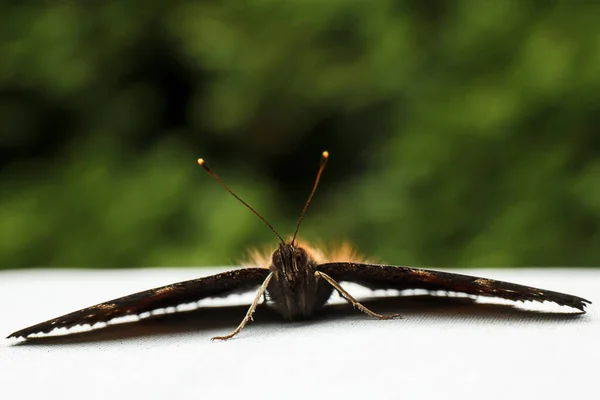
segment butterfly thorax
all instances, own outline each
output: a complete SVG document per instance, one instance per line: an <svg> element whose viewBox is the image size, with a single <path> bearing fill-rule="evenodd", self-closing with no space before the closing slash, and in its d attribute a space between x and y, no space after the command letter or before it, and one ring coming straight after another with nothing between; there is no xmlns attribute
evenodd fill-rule
<svg viewBox="0 0 600 400"><path fill-rule="evenodd" d="M312 315L316 310L324 305L332 292L332 287L316 277L315 272L317 268L317 264L309 255L305 249L291 244L282 244L273 254L270 269L273 273L273 277L267 289L270 305L287 319L297 319Z"/></svg>

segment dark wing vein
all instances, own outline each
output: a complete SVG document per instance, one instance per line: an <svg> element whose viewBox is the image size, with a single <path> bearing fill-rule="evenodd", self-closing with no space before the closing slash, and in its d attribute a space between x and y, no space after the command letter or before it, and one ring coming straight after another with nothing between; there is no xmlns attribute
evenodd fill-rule
<svg viewBox="0 0 600 400"><path fill-rule="evenodd" d="M177 283L136 293L92 306L40 323L13 333L7 337L26 337L35 333L46 333L58 328L67 328L79 325L94 324L100 322L107 322L116 318L131 315L137 315L159 309L195 302L205 298L226 296L235 292L241 292L250 290L259 286L267 276L270 270L262 268L245 268L187 281Z"/></svg>
<svg viewBox="0 0 600 400"><path fill-rule="evenodd" d="M572 295L501 281L459 274L405 267L371 264L347 263L329 263L319 265L318 269L336 280L356 283L371 289L395 289L400 290L413 289L438 290L507 299L515 301L535 301L542 302L547 301L585 311L586 304L592 304L588 300Z"/></svg>

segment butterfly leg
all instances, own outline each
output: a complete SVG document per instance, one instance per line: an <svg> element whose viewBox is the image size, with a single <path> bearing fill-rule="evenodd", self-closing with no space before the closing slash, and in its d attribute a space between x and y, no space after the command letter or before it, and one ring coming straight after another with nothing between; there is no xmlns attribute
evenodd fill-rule
<svg viewBox="0 0 600 400"><path fill-rule="evenodd" d="M332 278L328 275L319 271L315 271L315 277L320 277L326 280L330 284L338 291L340 295L360 311L370 316L375 318L384 320L402 317L398 314L386 315L379 314L372 311L363 305L359 302L344 289Z"/></svg>
<svg viewBox="0 0 600 400"><path fill-rule="evenodd" d="M258 304L261 298L265 292L270 281L273 275L272 271L267 277L259 289L257 294L253 302L249 308L244 318L237 328L231 333L227 335L223 336L216 336L211 339L213 340L227 340L233 337L239 333L250 320L252 320L252 316L255 311Z"/></svg>

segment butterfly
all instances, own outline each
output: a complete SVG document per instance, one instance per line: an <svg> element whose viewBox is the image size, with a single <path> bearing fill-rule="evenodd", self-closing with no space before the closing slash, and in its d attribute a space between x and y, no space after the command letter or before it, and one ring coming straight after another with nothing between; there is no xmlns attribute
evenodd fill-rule
<svg viewBox="0 0 600 400"><path fill-rule="evenodd" d="M143 291L88 307L14 332L8 338L28 337L33 334L50 332L54 329L107 322L120 317L138 315L160 309L197 302L206 298L224 297L234 293L256 291L256 295L245 316L235 330L225 336L216 336L212 340L227 340L238 334L251 319L260 301L264 296L268 305L288 320L309 318L326 305L335 290L355 308L372 317L383 320L397 318L398 314L384 315L374 312L362 304L341 286L340 282L352 282L370 289L394 289L400 291L416 289L462 293L470 295L494 297L516 301L552 302L585 312L585 307L590 301L576 296L502 281L460 274L401 266L377 264L356 260L347 248L331 261L320 251L296 240L298 231L315 192L330 154L326 150L322 155L319 169L312 189L298 220L294 234L290 240L284 240L268 222L248 204L234 193L212 170L202 158L197 163L233 196L263 221L279 239L279 244L269 257L257 257L262 260L262 266L231 270L213 275Z"/></svg>

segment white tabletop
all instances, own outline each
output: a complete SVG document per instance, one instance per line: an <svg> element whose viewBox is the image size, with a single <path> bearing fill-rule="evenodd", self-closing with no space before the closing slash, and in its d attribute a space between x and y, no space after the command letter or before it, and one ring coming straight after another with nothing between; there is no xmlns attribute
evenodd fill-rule
<svg viewBox="0 0 600 400"><path fill-rule="evenodd" d="M339 303L314 320L289 324L263 308L236 338L226 342L211 342L210 337L231 332L242 318L254 294L202 301L199 310L151 317L137 322L113 324L101 329L74 329L74 334L31 341L0 339L0 392L15 398L141 398L145 399L184 398L299 398L370 398L422 399L441 398L480 399L598 399L596 366L600 357L600 269L522 269L514 270L461 270L457 272L504 280L577 295L593 301L586 315L575 315L570 309L547 303L540 305L529 303L513 305L505 301L410 296L400 301L386 298L365 303L376 312L402 312L403 320L377 321L346 306L336 295L333 303ZM117 270L33 270L0 272L0 334L5 336L19 329L97 303L137 291L220 272L222 268L165 268ZM353 295L362 298L373 294L362 287L346 285Z"/></svg>

